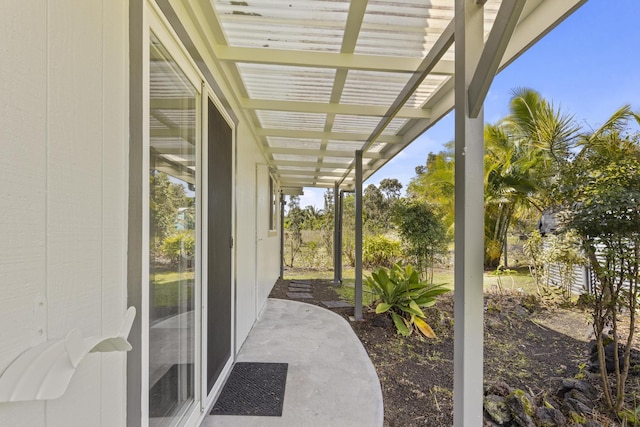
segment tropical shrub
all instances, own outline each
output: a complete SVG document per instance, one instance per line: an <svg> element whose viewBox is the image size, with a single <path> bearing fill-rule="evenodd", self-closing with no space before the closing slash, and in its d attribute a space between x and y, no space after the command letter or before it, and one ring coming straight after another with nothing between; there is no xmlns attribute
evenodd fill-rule
<svg viewBox="0 0 640 427"><path fill-rule="evenodd" d="M390 268L398 261L402 254L401 243L383 235L365 237L363 243L363 266L367 268L385 267Z"/></svg>
<svg viewBox="0 0 640 427"><path fill-rule="evenodd" d="M433 278L433 269L436 257L446 252L447 232L442 217L436 206L418 199L399 199L395 205L393 219L398 227L399 234L408 247L408 252L416 262L418 270L426 274L431 282Z"/></svg>
<svg viewBox="0 0 640 427"><path fill-rule="evenodd" d="M164 239L161 246L161 252L173 265L178 264L181 258L186 261L188 266L195 253L195 239L193 230L185 230L181 231L178 231Z"/></svg>
<svg viewBox="0 0 640 427"><path fill-rule="evenodd" d="M404 267L399 263L388 269L383 267L379 268L366 278L366 283L372 290L379 301L375 310L377 314L389 313L398 332L404 336L409 336L415 328L428 338L437 338L434 332L426 321L423 309L434 305L438 296L450 291L444 284L436 285L420 280L418 272L410 265Z"/></svg>
<svg viewBox="0 0 640 427"><path fill-rule="evenodd" d="M576 232L596 278L593 294L592 314L604 399L609 409L614 413L625 415L626 382L630 372L630 353L635 333L638 302L640 295L640 133L630 134L625 131L629 119L640 126L640 115L632 112L628 105L619 110L600 128L580 141L581 150L577 153L574 160L560 175L558 199L572 201L561 217L561 229ZM619 342L624 341L624 350L614 353L614 380L612 385L607 373L605 349L609 339L613 339L613 349L619 348ZM619 312L627 310L629 324L625 331L618 324Z"/></svg>

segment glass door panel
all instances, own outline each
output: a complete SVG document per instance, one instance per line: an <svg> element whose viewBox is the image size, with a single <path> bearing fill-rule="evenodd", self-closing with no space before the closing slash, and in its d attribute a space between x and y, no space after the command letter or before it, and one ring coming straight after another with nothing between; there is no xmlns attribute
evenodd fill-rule
<svg viewBox="0 0 640 427"><path fill-rule="evenodd" d="M199 94L156 36L152 34L150 42L150 146L149 182L150 187L149 272L149 417L151 426L171 426L176 424L194 401L195 379L195 305L196 253L196 217L197 139L197 116L199 108Z"/></svg>

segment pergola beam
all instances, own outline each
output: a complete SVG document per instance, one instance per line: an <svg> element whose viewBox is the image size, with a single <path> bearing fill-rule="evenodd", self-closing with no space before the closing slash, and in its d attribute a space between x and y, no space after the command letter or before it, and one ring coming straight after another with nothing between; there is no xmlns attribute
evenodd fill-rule
<svg viewBox="0 0 640 427"><path fill-rule="evenodd" d="M274 160L269 163L273 166L283 166L312 168L333 169L340 169L345 170L349 165L344 163L322 162L310 162L300 161L278 160ZM366 170L371 169L371 165L363 165L363 169Z"/></svg>
<svg viewBox="0 0 640 427"><path fill-rule="evenodd" d="M293 148L286 148L266 147L265 152L272 154L304 155L313 156L345 157L352 159L353 157L353 152L344 150L327 150L315 149ZM368 152L363 154L364 158L379 159L384 157L381 153L373 152Z"/></svg>
<svg viewBox="0 0 640 427"><path fill-rule="evenodd" d="M387 112L388 108L383 106L330 103L304 102L273 100L252 99L244 98L241 101L242 107L251 110L264 110L328 114L354 115L361 116L374 116L383 117ZM430 111L427 109L403 107L399 110L396 116L400 118L421 119L426 119L430 118Z"/></svg>
<svg viewBox="0 0 640 427"><path fill-rule="evenodd" d="M341 172L327 171L319 170L321 171L315 170L307 170L303 171L291 170L278 170L277 173L282 176L290 175L295 176L312 176L333 177L340 177L344 174Z"/></svg>
<svg viewBox="0 0 640 427"><path fill-rule="evenodd" d="M289 129L265 128L256 128L254 133L258 136L267 137L282 137L300 139L312 139L346 141L350 142L359 141L364 141L368 138L369 134L365 133L337 132L316 131ZM381 135L378 139L379 142L392 143L402 143L403 139L401 136L389 135Z"/></svg>
<svg viewBox="0 0 640 427"><path fill-rule="evenodd" d="M481 109L492 82L497 72L512 35L516 27L519 18L526 3L526 0L503 0L488 38L483 49L479 62L469 86L469 95L470 117L473 118L477 117Z"/></svg>
<svg viewBox="0 0 640 427"><path fill-rule="evenodd" d="M340 53L285 50L262 48L235 47L223 45L216 45L214 49L217 59L224 62L249 63L320 68L408 73L414 73L421 61L415 58L380 56L382 55L362 55L350 53ZM454 70L453 61L442 60L433 67L432 74L447 75L452 75Z"/></svg>

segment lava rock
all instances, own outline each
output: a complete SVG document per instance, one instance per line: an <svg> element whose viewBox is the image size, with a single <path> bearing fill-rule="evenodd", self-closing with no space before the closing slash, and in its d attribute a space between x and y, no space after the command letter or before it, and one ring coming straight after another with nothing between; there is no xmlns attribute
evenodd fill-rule
<svg viewBox="0 0 640 427"><path fill-rule="evenodd" d="M511 412L507 405L504 397L492 394L485 397L484 400L484 408L487 413L491 419L493 421L499 425L504 425L508 423L512 420Z"/></svg>
<svg viewBox="0 0 640 427"><path fill-rule="evenodd" d="M590 355L589 359L590 363L587 369L591 372L599 372L599 365L597 348L597 344L596 340L591 340L589 344L589 349ZM604 347L606 369L608 373L613 373L615 370L615 361L614 357L615 347L613 341ZM640 372L640 369L635 368L640 365L640 351L631 348L630 355L630 373L637 376ZM618 351L619 365L620 369L623 369L625 357L624 356L625 346L622 344L618 344Z"/></svg>
<svg viewBox="0 0 640 427"><path fill-rule="evenodd" d="M568 392L572 390L577 390L589 399L594 401L597 397L598 393L595 387L589 383L585 381L580 380L573 378L566 378L562 380L562 385L561 390L557 393L561 396L564 396Z"/></svg>
<svg viewBox="0 0 640 427"><path fill-rule="evenodd" d="M530 396L522 390L516 389L504 399L511 412L515 425L523 427L535 427L535 424L532 418L532 416L535 411L535 406L532 404Z"/></svg>
<svg viewBox="0 0 640 427"><path fill-rule="evenodd" d="M499 380L487 387L486 394L489 395L496 395L500 396L505 397L513 392L512 386L511 388L505 381Z"/></svg>
<svg viewBox="0 0 640 427"><path fill-rule="evenodd" d="M542 407L538 407L536 410L536 417L538 420L538 425L541 427L545 427L564 426L567 424L567 420L560 410L554 408Z"/></svg>
<svg viewBox="0 0 640 427"><path fill-rule="evenodd" d="M595 403L584 394L576 389L572 389L574 390L571 390L565 394L565 400L568 399L573 399L583 404L589 408L592 409L595 407Z"/></svg>
<svg viewBox="0 0 640 427"><path fill-rule="evenodd" d="M592 409L583 403L575 399L571 398L565 398L563 404L563 408L568 412L575 412L581 415L585 415L585 414L589 415L592 413Z"/></svg>

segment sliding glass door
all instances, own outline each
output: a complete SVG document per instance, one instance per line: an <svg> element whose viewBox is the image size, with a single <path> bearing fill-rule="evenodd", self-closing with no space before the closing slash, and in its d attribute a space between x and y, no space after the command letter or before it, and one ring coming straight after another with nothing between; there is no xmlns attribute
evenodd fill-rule
<svg viewBox="0 0 640 427"><path fill-rule="evenodd" d="M149 147L149 356L149 426L172 426L180 422L196 399L196 321L196 301L199 258L196 249L200 246L197 213L200 203L197 185L201 166L197 160L199 153L199 134L200 94L157 37L152 32L150 39Z"/></svg>

